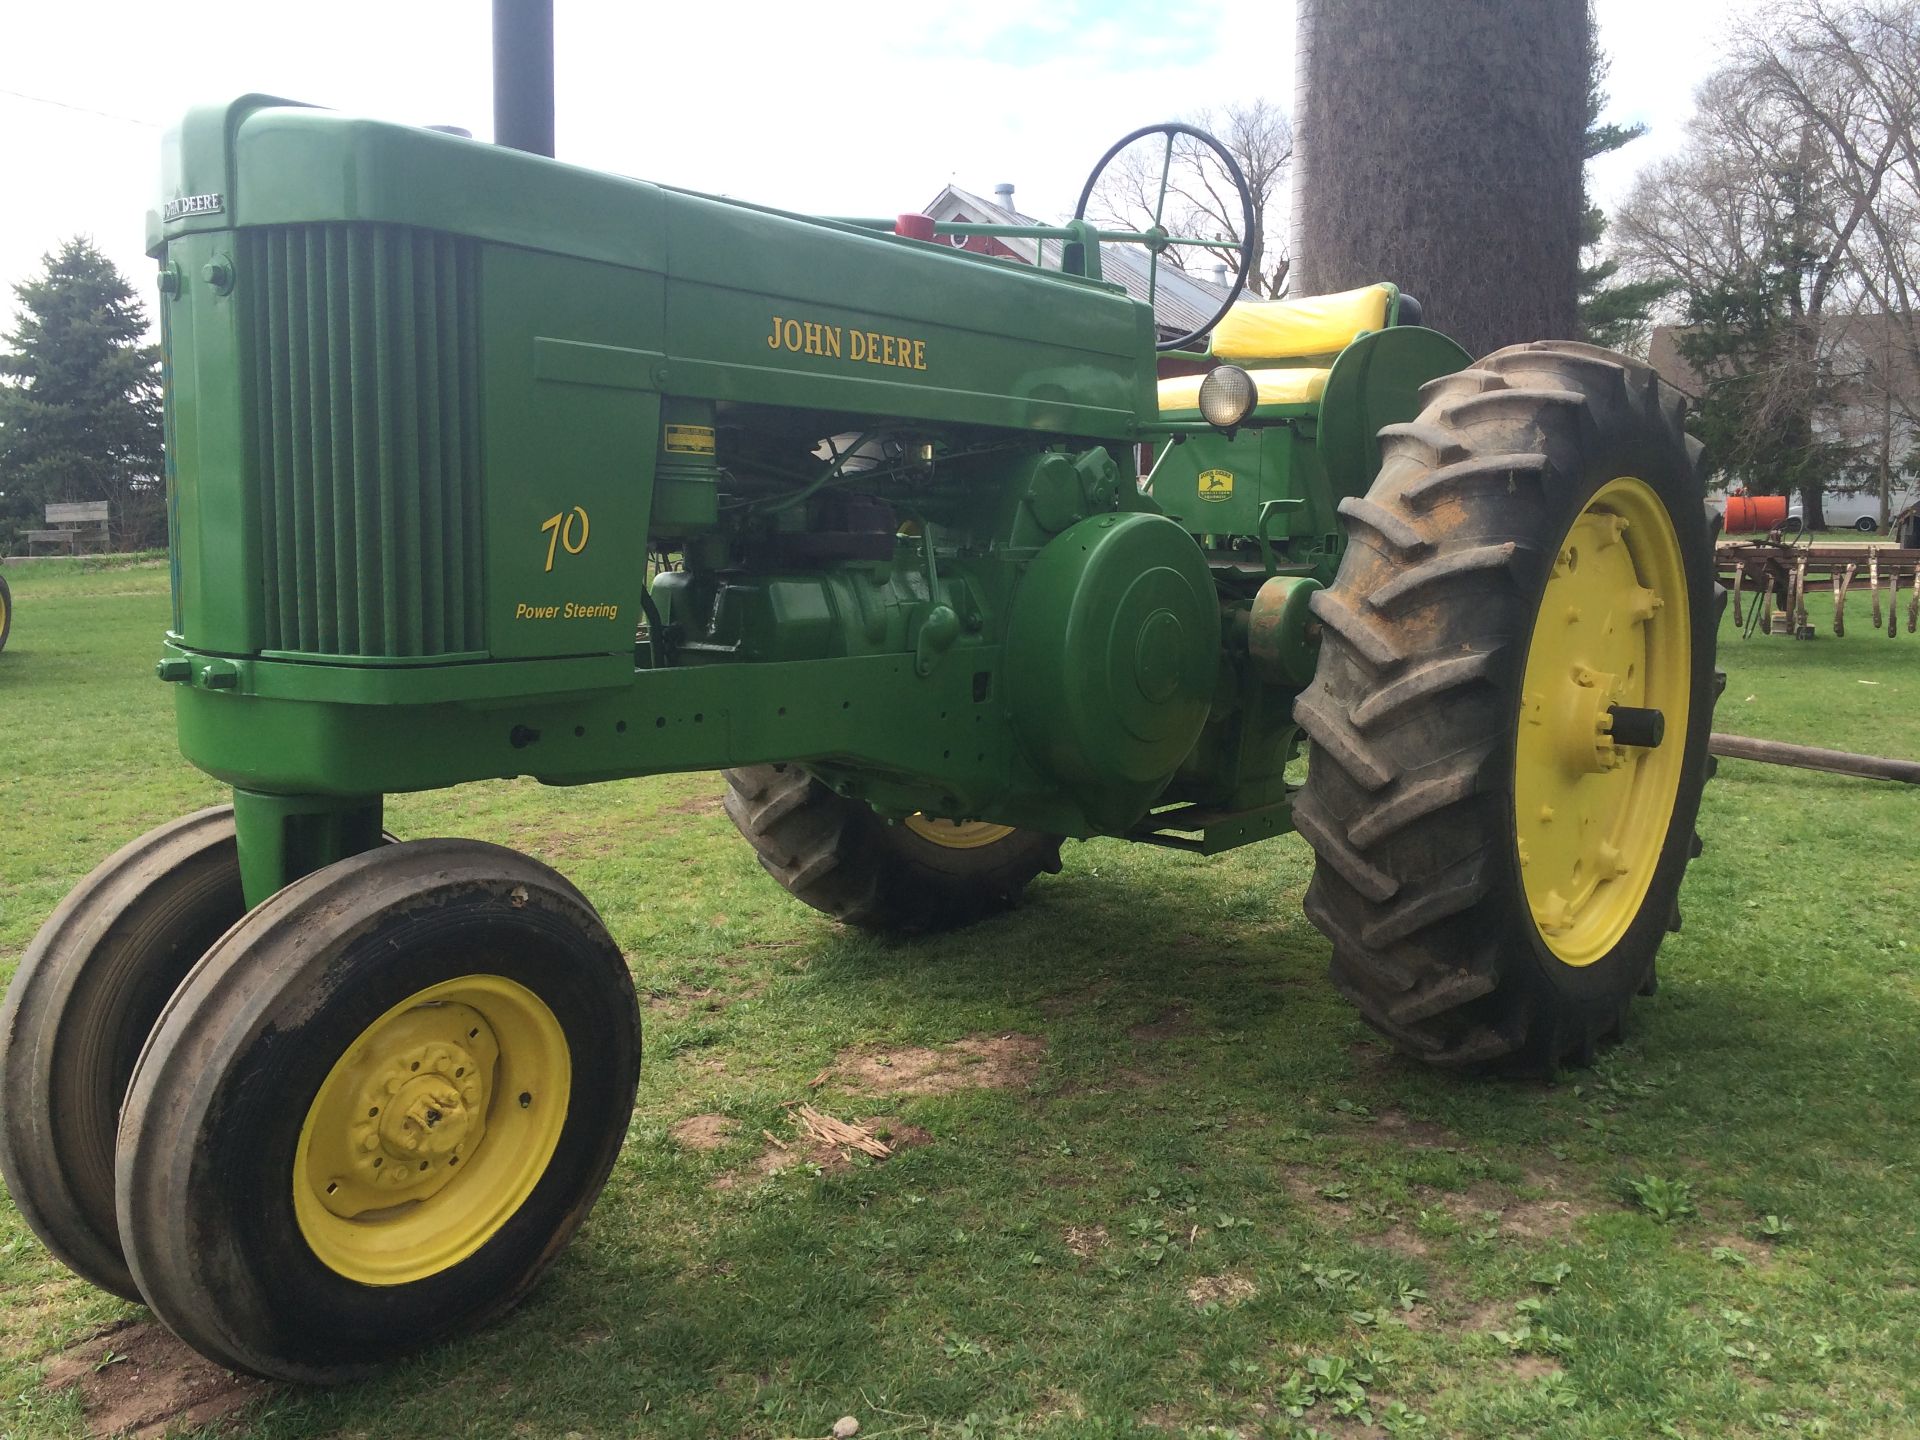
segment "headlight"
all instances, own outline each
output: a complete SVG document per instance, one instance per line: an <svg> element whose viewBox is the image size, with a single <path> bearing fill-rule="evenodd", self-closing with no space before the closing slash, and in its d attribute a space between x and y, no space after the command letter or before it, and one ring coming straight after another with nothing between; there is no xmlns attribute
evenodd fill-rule
<svg viewBox="0 0 1920 1440"><path fill-rule="evenodd" d="M1238 427L1252 414L1259 401L1257 386L1248 372L1237 366L1224 363L1208 373L1199 387L1198 403L1202 416L1210 425L1228 430Z"/></svg>

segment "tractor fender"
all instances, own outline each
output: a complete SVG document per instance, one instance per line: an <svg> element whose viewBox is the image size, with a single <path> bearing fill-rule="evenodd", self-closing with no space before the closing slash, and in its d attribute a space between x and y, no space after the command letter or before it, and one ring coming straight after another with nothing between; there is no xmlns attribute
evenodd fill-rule
<svg viewBox="0 0 1920 1440"><path fill-rule="evenodd" d="M1335 358L1321 398L1316 442L1336 500L1365 493L1380 465L1377 435L1382 426L1413 420L1421 408L1420 389L1431 380L1469 367L1473 358L1453 340L1435 330L1419 326L1396 326L1364 334L1344 348Z"/></svg>

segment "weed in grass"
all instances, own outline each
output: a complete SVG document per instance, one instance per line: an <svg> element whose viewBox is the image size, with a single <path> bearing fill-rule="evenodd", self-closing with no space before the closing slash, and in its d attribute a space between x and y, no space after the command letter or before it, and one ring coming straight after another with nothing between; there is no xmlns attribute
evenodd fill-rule
<svg viewBox="0 0 1920 1440"><path fill-rule="evenodd" d="M1572 1273L1572 1266L1565 1262L1560 1262L1548 1267L1539 1268L1529 1273L1528 1278L1531 1283L1551 1290L1558 1289Z"/></svg>
<svg viewBox="0 0 1920 1440"><path fill-rule="evenodd" d="M1698 1213L1693 1197L1691 1182L1683 1179L1671 1180L1655 1175L1649 1175L1642 1178L1626 1180L1626 1187L1634 1203L1662 1224L1673 1224Z"/></svg>

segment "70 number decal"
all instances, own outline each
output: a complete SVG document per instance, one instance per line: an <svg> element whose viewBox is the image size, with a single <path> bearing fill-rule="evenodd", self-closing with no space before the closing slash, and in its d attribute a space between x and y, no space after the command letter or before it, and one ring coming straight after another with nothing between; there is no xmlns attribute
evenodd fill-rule
<svg viewBox="0 0 1920 1440"><path fill-rule="evenodd" d="M541 524L540 530L549 535L544 571L549 573L553 570L557 549L564 549L568 555L579 555L587 546L589 535L589 522L587 513L582 507L576 506L570 511L553 515Z"/></svg>

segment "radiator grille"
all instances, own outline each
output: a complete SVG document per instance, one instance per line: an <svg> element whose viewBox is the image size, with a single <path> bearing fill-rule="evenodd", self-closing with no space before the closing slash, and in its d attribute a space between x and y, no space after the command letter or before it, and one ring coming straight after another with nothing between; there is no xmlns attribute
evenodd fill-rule
<svg viewBox="0 0 1920 1440"><path fill-rule="evenodd" d="M259 482L265 650L398 658L478 651L483 645L475 256L470 242L398 226L318 224L241 232L239 261L252 297L254 451Z"/></svg>

